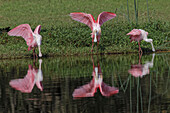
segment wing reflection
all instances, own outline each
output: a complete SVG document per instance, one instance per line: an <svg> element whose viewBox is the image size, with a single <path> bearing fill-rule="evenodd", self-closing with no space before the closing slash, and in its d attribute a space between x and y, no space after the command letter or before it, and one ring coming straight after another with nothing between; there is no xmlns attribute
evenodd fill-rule
<svg viewBox="0 0 170 113"><path fill-rule="evenodd" d="M29 70L28 68L27 75L22 79L15 79L10 81L9 83L11 87L22 92L23 93L31 93L34 86L36 83L36 85L41 91L43 90L42 83L41 83L43 80L43 76L42 72L41 67L42 60L40 58L39 63L39 69L34 68L33 66L29 65Z"/></svg>
<svg viewBox="0 0 170 113"><path fill-rule="evenodd" d="M153 66L154 59L155 55L155 53L153 53L152 56L152 60L150 62L148 61L144 64L142 66L141 62L140 64L142 55L139 54L139 63L134 65L131 65L131 69L128 70L129 73L135 77L141 77L141 78L145 75L149 74L149 68L152 68Z"/></svg>
<svg viewBox="0 0 170 113"><path fill-rule="evenodd" d="M72 94L74 98L89 97L93 97L95 93L96 93L98 88L99 88L100 91L103 96L111 96L118 93L119 91L119 89L118 88L109 86L103 82L103 77L99 62L98 63L96 67L94 64L93 58L92 57L93 66L93 70L92 74L93 78L92 79L89 83L82 86L74 90L73 94Z"/></svg>

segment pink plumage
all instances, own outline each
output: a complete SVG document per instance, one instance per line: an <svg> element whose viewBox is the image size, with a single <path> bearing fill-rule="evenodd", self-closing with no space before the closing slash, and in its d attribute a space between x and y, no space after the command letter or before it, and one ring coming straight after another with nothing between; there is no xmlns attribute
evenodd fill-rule
<svg viewBox="0 0 170 113"><path fill-rule="evenodd" d="M130 70L128 70L129 73L135 77L142 77L143 71L143 66L140 64L136 64L138 65L132 65Z"/></svg>
<svg viewBox="0 0 170 113"><path fill-rule="evenodd" d="M95 84L98 82L95 82L95 79L94 76L90 83L84 85L79 88L75 89L73 93L73 97L75 98L88 97L93 97L97 90L97 88L99 88L102 95L105 96L110 96L118 93L119 91L119 89L118 88L109 86L103 82L100 84Z"/></svg>
<svg viewBox="0 0 170 113"><path fill-rule="evenodd" d="M103 23L116 17L116 14L115 13L107 12L104 12L100 13L97 19L97 23L101 24L100 25L100 27Z"/></svg>
<svg viewBox="0 0 170 113"><path fill-rule="evenodd" d="M35 34L40 34L41 29L41 25L38 25L34 31Z"/></svg>
<svg viewBox="0 0 170 113"><path fill-rule="evenodd" d="M138 29L133 29L132 31L127 34L128 35L130 35L131 42L134 41L138 41L142 40L141 35L141 31Z"/></svg>
<svg viewBox="0 0 170 113"><path fill-rule="evenodd" d="M93 45L94 45L93 43L96 42L97 42L97 47L98 47L100 39L101 33L101 28L100 26L105 22L109 20L114 18L115 16L116 18L116 14L109 12L103 12L98 15L97 21L95 21L93 16L90 14L78 12L74 12L76 13L70 13L70 15L72 19L85 24L90 27L90 28L92 31L91 36L92 38L92 47L91 51L93 51Z"/></svg>
<svg viewBox="0 0 170 113"><path fill-rule="evenodd" d="M38 46L39 50L39 57L43 56L42 55L40 49L41 42L42 38L40 34L41 26L42 25L38 25L34 31L34 34L33 31L31 29L30 25L28 24L22 24L18 26L8 32L8 35L11 36L20 36L24 38L28 46L28 50L29 52L32 48L33 50L33 57L35 54L35 50L34 48Z"/></svg>
<svg viewBox="0 0 170 113"><path fill-rule="evenodd" d="M93 25L95 22L95 21L92 15L90 14L83 13L79 12L74 12L76 13L70 13L70 15L72 19L85 24L91 28L92 31L93 29Z"/></svg>
<svg viewBox="0 0 170 113"><path fill-rule="evenodd" d="M20 36L24 38L27 43L28 46L32 46L31 45L34 39L33 36L32 32L33 33L29 25L30 24L22 24L18 26L8 32L8 35L11 36Z"/></svg>
<svg viewBox="0 0 170 113"><path fill-rule="evenodd" d="M35 83L34 84L34 80L35 76L34 78L35 74L34 76L35 73L31 65L29 65L29 69L26 76L22 79L17 79L11 80L9 84L11 84L9 85L17 90L19 90L24 93L30 93L31 92L33 88Z"/></svg>
<svg viewBox="0 0 170 113"><path fill-rule="evenodd" d="M131 35L136 36L141 35L141 31L138 29L133 29L132 31L127 34L127 35Z"/></svg>
<svg viewBox="0 0 170 113"><path fill-rule="evenodd" d="M93 80L89 83L84 85L79 88L75 89L72 95L73 95L74 98L89 97L93 97L95 92L96 92L96 88L94 86L94 80Z"/></svg>
<svg viewBox="0 0 170 113"><path fill-rule="evenodd" d="M141 52L142 54L142 50L140 46L140 41L143 40L147 42L151 43L152 49L152 51L155 51L155 49L154 49L152 41L154 41L152 39L148 39L147 36L148 36L148 32L144 31L146 30L138 29L134 29L130 32L126 34L129 35L130 35L131 43L133 41L137 41L139 46L139 54Z"/></svg>
<svg viewBox="0 0 170 113"><path fill-rule="evenodd" d="M89 26L91 29L92 30L93 30L94 24L95 23L101 24L100 25L100 26L105 22L114 18L115 16L116 18L116 14L109 12L103 12L98 15L97 21L95 21L93 16L90 14L78 12L74 12L76 13L70 13L70 15L72 19L85 24Z"/></svg>
<svg viewBox="0 0 170 113"><path fill-rule="evenodd" d="M43 89L42 90L42 86L40 82L41 81L36 81L35 77L38 71L39 70L35 69L30 65L29 66L29 70L28 68L27 75L22 79L16 79L12 80L9 82L10 86L17 90L21 91L23 93L31 93L33 88L36 82L37 87L42 91Z"/></svg>
<svg viewBox="0 0 170 113"><path fill-rule="evenodd" d="M99 86L100 91L103 96L110 96L118 93L119 91L119 89L118 88L109 86L103 82L102 83L100 87Z"/></svg>
<svg viewBox="0 0 170 113"><path fill-rule="evenodd" d="M73 94L71 95L75 98L89 97L93 97L97 90L97 88L99 88L102 95L105 96L110 96L114 94L116 94L120 91L119 90L118 88L109 86L103 82L103 79L101 69L99 63L97 67L94 66L94 62L93 64L93 70L92 74L93 78L89 83L82 86L74 90Z"/></svg>

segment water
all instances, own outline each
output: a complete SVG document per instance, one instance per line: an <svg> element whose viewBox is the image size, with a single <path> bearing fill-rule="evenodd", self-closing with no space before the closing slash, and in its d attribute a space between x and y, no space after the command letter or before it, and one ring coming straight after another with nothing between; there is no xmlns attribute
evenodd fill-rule
<svg viewBox="0 0 170 113"><path fill-rule="evenodd" d="M161 54L156 54L140 55L136 54L126 55L91 56L79 57L65 57L45 58L34 61L30 59L0 60L0 112L10 112L15 113L22 112L41 112L46 113L50 112L59 113L128 113L126 112L132 113L136 112L141 113L147 113L158 112L168 113L170 110L170 93L169 89L170 81L169 82L170 74L170 53L165 53Z"/></svg>

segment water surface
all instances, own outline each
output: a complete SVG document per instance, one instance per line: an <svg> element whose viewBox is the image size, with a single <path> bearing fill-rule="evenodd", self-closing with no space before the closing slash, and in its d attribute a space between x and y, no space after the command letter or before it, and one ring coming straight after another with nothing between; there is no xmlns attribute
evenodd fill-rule
<svg viewBox="0 0 170 113"><path fill-rule="evenodd" d="M80 57L62 57L46 58L40 59L35 62L31 59L0 60L0 108L1 112L41 112L48 113L46 112L63 113L128 113L141 112L139 113L166 112L170 111L170 93L169 89L170 81L169 82L170 74L170 53L165 53L161 54L149 54L137 55L139 54L123 55L90 56Z"/></svg>

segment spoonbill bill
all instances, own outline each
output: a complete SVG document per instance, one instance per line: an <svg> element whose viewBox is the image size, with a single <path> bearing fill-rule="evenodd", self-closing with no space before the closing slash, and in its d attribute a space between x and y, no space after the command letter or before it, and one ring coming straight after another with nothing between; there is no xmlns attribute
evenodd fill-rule
<svg viewBox="0 0 170 113"><path fill-rule="evenodd" d="M151 39L149 39L147 38L148 32L144 31L146 30L138 29L133 29L132 31L127 34L128 35L130 35L131 43L133 41L137 41L138 42L139 50L139 54L141 52L142 54L142 50L140 46L140 41L143 40L147 42L151 43L153 53L155 50L152 42L154 41Z"/></svg>
<svg viewBox="0 0 170 113"><path fill-rule="evenodd" d="M22 24L18 26L9 31L8 34L10 36L20 36L24 38L28 46L28 50L29 52L32 48L33 50L33 56L37 55L35 52L35 47L39 46L38 47L39 51L39 57L42 57L41 49L40 48L42 37L40 34L41 26L42 25L38 25L34 31L34 32L32 31L30 25L28 24Z"/></svg>
<svg viewBox="0 0 170 113"><path fill-rule="evenodd" d="M100 39L101 33L101 25L105 22L114 18L115 16L116 18L116 14L109 12L103 12L98 15L97 21L95 21L94 17L90 14L79 12L73 12L75 13L70 13L70 15L72 19L85 24L89 27L90 27L91 31L92 31L91 35L92 39L92 47L91 51L93 51L94 42L97 42L97 47L98 47Z"/></svg>

